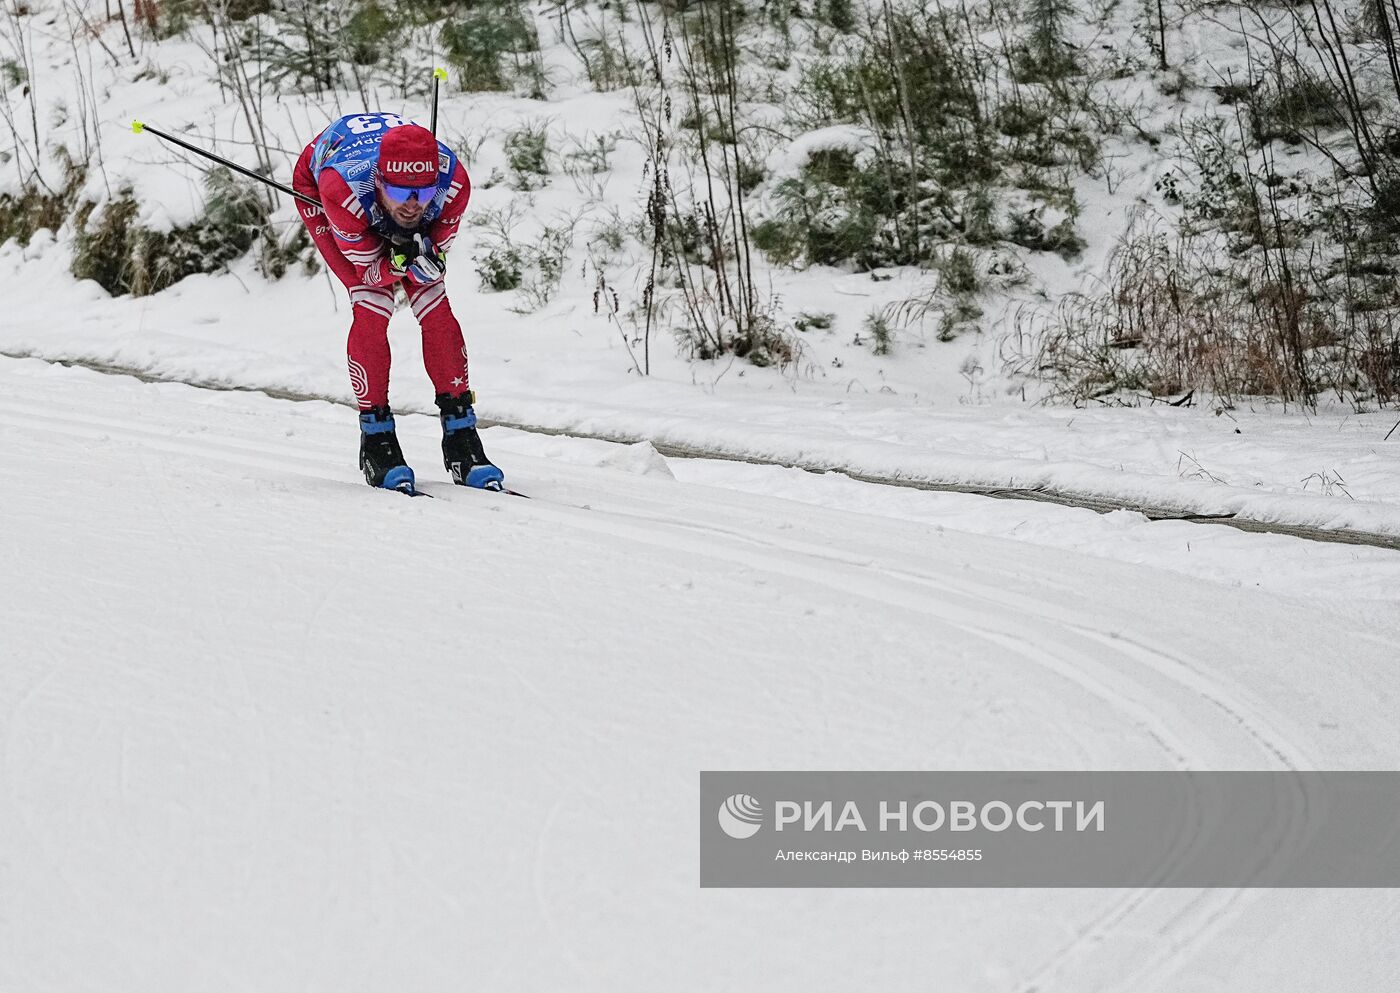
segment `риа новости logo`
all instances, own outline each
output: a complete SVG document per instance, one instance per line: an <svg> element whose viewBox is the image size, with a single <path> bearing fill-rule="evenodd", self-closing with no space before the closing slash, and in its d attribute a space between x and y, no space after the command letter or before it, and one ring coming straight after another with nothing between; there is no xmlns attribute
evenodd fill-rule
<svg viewBox="0 0 1400 993"><path fill-rule="evenodd" d="M727 798L721 806L718 813L719 824L726 834L735 839L745 839L754 835L762 825L763 809L761 803L749 794L734 794Z"/></svg>

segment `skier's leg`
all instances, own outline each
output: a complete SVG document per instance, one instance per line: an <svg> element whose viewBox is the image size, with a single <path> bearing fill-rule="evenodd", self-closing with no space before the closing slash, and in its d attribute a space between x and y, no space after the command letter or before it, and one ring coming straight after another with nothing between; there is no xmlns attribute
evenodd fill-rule
<svg viewBox="0 0 1400 993"><path fill-rule="evenodd" d="M323 210L301 202L298 213L327 268L347 287L352 307L352 321L347 343L347 356L350 378L359 409L361 434L359 464L369 485L414 492L414 473L406 465L396 436L394 420L388 405L390 355L386 329L395 305L393 287L379 288L363 286L355 266L339 250ZM310 197L319 195L308 168L310 149L305 151L294 172L293 187Z"/></svg>
<svg viewBox="0 0 1400 993"><path fill-rule="evenodd" d="M389 320L394 308L393 287L373 287L357 286L350 289L353 317L347 343L347 355L351 382L360 411L387 406L391 359L387 333Z"/></svg>
<svg viewBox="0 0 1400 993"><path fill-rule="evenodd" d="M358 286L350 290L353 318L347 344L347 355L351 381L359 408L361 433L360 466L368 484L414 492L414 474L406 464L396 437L394 420L388 404L390 352L387 336L388 323L394 306L393 289Z"/></svg>
<svg viewBox="0 0 1400 993"><path fill-rule="evenodd" d="M476 428L476 416L473 408L474 396L470 389L467 356L460 325L450 309L443 280L424 286L412 285L409 290L409 301L421 326L425 367L434 385L443 431L442 447L445 467L457 483L474 487L499 489L503 483L503 473L487 458Z"/></svg>
<svg viewBox="0 0 1400 993"><path fill-rule="evenodd" d="M348 362L352 387L361 410L387 406L390 356L386 327L395 305L393 287L369 287L362 285L355 267L344 255L334 241L324 214L316 208L302 204L299 213L325 263L347 288L352 308L352 321L347 346Z"/></svg>
<svg viewBox="0 0 1400 993"><path fill-rule="evenodd" d="M459 395L469 389L469 372L467 354L460 325L452 311L446 293L445 281L439 280L426 286L405 282L411 308L421 327L424 365L437 394Z"/></svg>

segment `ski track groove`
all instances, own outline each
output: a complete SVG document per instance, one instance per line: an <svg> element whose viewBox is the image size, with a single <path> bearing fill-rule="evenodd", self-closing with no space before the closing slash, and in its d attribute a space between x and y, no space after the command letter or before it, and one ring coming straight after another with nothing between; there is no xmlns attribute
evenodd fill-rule
<svg viewBox="0 0 1400 993"><path fill-rule="evenodd" d="M1204 674L1172 655L1092 627L1046 617L1034 601L971 582L959 588L921 573L875 567L872 559L763 538L729 529L629 513L652 524L672 526L822 560L842 568L869 571L932 588L941 593L1014 610L1019 618L1035 617L1044 631L1071 631L1117 653L1125 652L1142 668L1177 685L1192 698L1198 698L1223 715L1227 724L1245 733L1260 751L1287 769L1299 769L1308 759L1287 740L1269 729L1266 720L1245 714L1250 708L1228 702L1228 694L1219 693ZM1145 886L1117 902L1084 929L1017 988L1022 993L1040 990L1044 982L1085 956L1145 904L1186 900L1167 920L1182 922L1180 928L1156 930L1166 950L1132 975L1107 988L1130 990L1186 948L1200 944L1242 910L1248 889L1160 891ZM1188 757L1189 748L1156 715L1150 703L1132 700L1122 687L1115 689L1111 679L1094 679L1085 670L1082 655L1075 662L1039 647L1022 633L991 630L984 621L1004 615L973 610L971 620L957 620L946 610L930 609L926 602L905 600L905 604L972 635L991 641L1085 689L1137 721L1137 725L1171 756L1178 768L1210 768L1214 757L1199 753L1194 760ZM1289 842L1298 843L1306 828L1295 803L1287 826ZM858 589L855 594L887 602L895 599L887 588L879 597ZM687 549L693 554L711 554L712 546ZM1287 855L1283 841L1274 847L1274 857ZM1169 863L1161 867L1163 879L1170 871ZM1066 643L1055 645L1062 649L1073 647Z"/></svg>
<svg viewBox="0 0 1400 993"><path fill-rule="evenodd" d="M63 436L90 441L113 442L139 449L204 458L215 458L228 464L285 472L290 471L309 478L327 479L328 472L343 472L347 461L316 455L309 448L269 440L237 441L224 436L209 436L202 432L196 437L185 436L171 437L169 433L139 424L105 417L100 419L77 418L45 410L38 421L32 408L27 411L12 403L0 401L0 423L29 432L48 430ZM287 458L272 457L274 452L314 465L290 465Z"/></svg>
<svg viewBox="0 0 1400 993"><path fill-rule="evenodd" d="M1170 917L1158 935L1166 940L1156 944L1157 952L1138 969L1120 980L1117 988L1133 992L1142 988L1139 983L1150 980L1166 964L1168 973L1175 972L1183 951L1199 945L1244 910L1243 904L1255 898L1248 889L1198 890ZM1252 717L1211 690L1208 678L1181 658L1117 634L1107 635L1094 629L1078 627L1085 635L1112 647L1123 649L1140 663L1162 673L1164 664L1188 674L1172 677L1196 691L1241 728L1261 750L1272 756L1284 769L1295 770L1308 766L1309 756L1293 747L1290 740L1269 729L1268 722L1255 712ZM1090 954L1136 907L1140 899L1120 913L1106 915L1046 964L1031 982L1020 989L1025 993L1038 989L1045 976L1052 976L1073 960ZM1305 841L1317 825L1309 818L1305 793L1295 786L1283 837L1266 847L1257 876L1263 872L1271 858L1283 858ZM1146 897L1152 891L1139 891Z"/></svg>
<svg viewBox="0 0 1400 993"><path fill-rule="evenodd" d="M1229 696L1218 692L1209 677L1180 657L1118 634L1066 621L1065 625L1107 648L1128 654L1139 664L1199 695L1254 741L1256 746L1285 769L1294 770L1309 766L1308 754L1294 747L1290 739L1272 729L1268 720L1251 707L1229 702ZM1180 891L1191 894L1158 931L1161 951L1142 967L1116 984L1117 989L1132 991L1140 989L1138 983L1150 979L1162 965L1178 959L1183 950L1200 944L1243 910L1243 903L1254 898L1249 890L1238 888L1223 890ZM1018 989L1030 993L1074 961L1089 954L1146 901L1154 899L1164 902L1170 899L1162 892L1142 888L1092 923ZM1284 835L1263 858L1258 876L1267 865L1270 856L1282 859L1317 827L1309 818L1305 794L1295 787ZM1036 606L1025 598L982 587L981 596L1024 614L1032 612ZM1198 762L1197 768L1210 767L1210 758Z"/></svg>

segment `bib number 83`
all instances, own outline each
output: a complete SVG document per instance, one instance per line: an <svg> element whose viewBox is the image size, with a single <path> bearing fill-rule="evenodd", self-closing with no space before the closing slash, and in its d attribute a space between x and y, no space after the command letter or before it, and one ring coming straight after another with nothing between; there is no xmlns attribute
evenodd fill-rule
<svg viewBox="0 0 1400 993"><path fill-rule="evenodd" d="M406 123L398 114L383 114L381 115L362 115L349 118L346 122L346 126L355 134L366 134L376 132L382 128L387 129L400 126Z"/></svg>

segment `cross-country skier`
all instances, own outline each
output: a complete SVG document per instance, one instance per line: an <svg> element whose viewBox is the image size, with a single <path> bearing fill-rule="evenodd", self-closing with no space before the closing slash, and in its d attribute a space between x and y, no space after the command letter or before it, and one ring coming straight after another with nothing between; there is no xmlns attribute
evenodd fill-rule
<svg viewBox="0 0 1400 993"><path fill-rule="evenodd" d="M500 488L504 474L486 458L477 430L463 334L445 293L445 259L470 196L470 179L455 154L425 129L389 112L344 116L327 127L301 154L294 173L293 188L322 202L322 209L302 203L301 218L328 267L347 287L353 313L347 348L350 377L360 411L360 466L369 485L413 491L414 475L403 459L388 401L390 361L387 327L396 305L395 288L402 286L421 328L424 363L435 390L443 432L442 448L445 466L455 482L474 487Z"/></svg>

